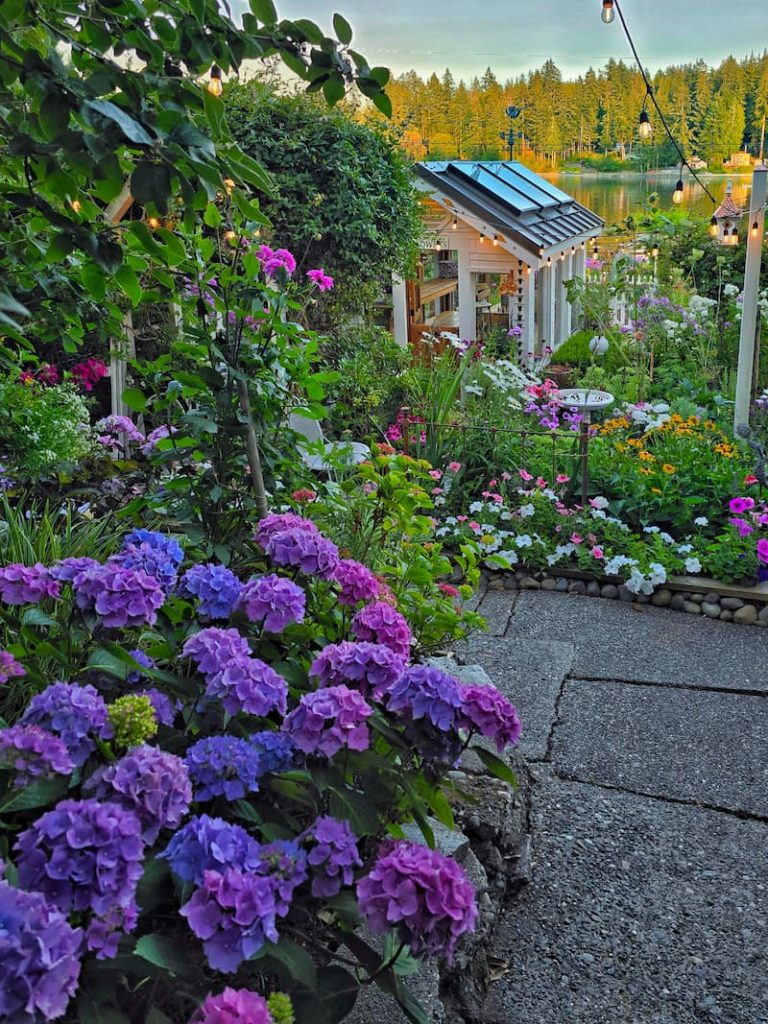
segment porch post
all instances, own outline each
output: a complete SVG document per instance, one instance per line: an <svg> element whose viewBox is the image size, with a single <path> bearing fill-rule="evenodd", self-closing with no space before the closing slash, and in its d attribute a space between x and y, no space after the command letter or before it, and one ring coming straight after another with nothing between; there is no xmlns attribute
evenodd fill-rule
<svg viewBox="0 0 768 1024"><path fill-rule="evenodd" d="M565 262L564 258L558 258L555 264L554 281L554 322L553 341L548 342L552 349L556 349L564 340L565 324L565 292L563 284L564 279Z"/></svg>
<svg viewBox="0 0 768 1024"><path fill-rule="evenodd" d="M572 329L572 307L568 300L564 282L573 279L573 262L575 258L575 253L568 253L563 261L562 280L563 285L562 290L562 299L563 313L561 342L564 342L570 336Z"/></svg>
<svg viewBox="0 0 768 1024"><path fill-rule="evenodd" d="M467 234L463 233L457 240L458 264L459 335L461 340L475 341L477 336L474 275L470 269L470 252L471 240Z"/></svg>
<svg viewBox="0 0 768 1024"><path fill-rule="evenodd" d="M403 349L408 348L408 312L406 282L397 275L393 275L392 282L393 318L393 334L395 342Z"/></svg>
<svg viewBox="0 0 768 1024"><path fill-rule="evenodd" d="M543 340L544 344L554 348L554 336L555 322L554 317L555 309L554 268L550 262L540 268L539 275L540 306L541 314L537 329L537 336L535 340L535 350L539 351L540 344Z"/></svg>
<svg viewBox="0 0 768 1024"><path fill-rule="evenodd" d="M524 265L522 279L523 308L521 325L523 329L523 334L520 339L522 352L525 358L529 360L534 355L536 344L536 275L534 269L528 265Z"/></svg>

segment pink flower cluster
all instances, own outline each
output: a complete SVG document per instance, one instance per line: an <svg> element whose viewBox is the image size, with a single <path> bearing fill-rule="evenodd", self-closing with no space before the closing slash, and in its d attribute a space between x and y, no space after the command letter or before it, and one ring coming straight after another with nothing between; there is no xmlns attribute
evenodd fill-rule
<svg viewBox="0 0 768 1024"><path fill-rule="evenodd" d="M266 245L261 245L256 254L262 265L262 269L266 278L273 278L280 270L284 270L288 278L296 271L296 258L287 250L282 248L275 250Z"/></svg>
<svg viewBox="0 0 768 1024"><path fill-rule="evenodd" d="M101 360L94 358L90 358L74 366L71 371L72 375L79 387L86 391L90 392L98 381L107 376L109 371L107 365Z"/></svg>
<svg viewBox="0 0 768 1024"><path fill-rule="evenodd" d="M324 292L330 290L334 287L334 279L325 273L323 268L308 270L307 276L313 284L317 287L319 291Z"/></svg>

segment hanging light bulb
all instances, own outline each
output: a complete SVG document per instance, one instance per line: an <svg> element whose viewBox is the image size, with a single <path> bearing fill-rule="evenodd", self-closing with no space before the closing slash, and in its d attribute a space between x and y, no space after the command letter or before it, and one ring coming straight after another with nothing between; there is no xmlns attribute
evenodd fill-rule
<svg viewBox="0 0 768 1024"><path fill-rule="evenodd" d="M599 248L596 244L592 250L592 254L593 258L597 259L599 255Z"/></svg>
<svg viewBox="0 0 768 1024"><path fill-rule="evenodd" d="M655 241L652 247L651 254L653 259L657 259L659 255L659 244Z"/></svg>
<svg viewBox="0 0 768 1024"><path fill-rule="evenodd" d="M679 178L675 186L675 189L672 196L673 203L678 205L682 203L684 198L684 185L681 177Z"/></svg>
<svg viewBox="0 0 768 1024"><path fill-rule="evenodd" d="M207 87L208 92L217 97L221 96L223 92L222 72L219 66L214 63L211 67L209 81Z"/></svg>
<svg viewBox="0 0 768 1024"><path fill-rule="evenodd" d="M481 232L480 235L480 239L479 237L480 244L483 244L485 241L485 234Z"/></svg>
<svg viewBox="0 0 768 1024"><path fill-rule="evenodd" d="M615 15L614 4L613 0L603 0L601 16L601 20L606 24L610 24L614 21Z"/></svg>
<svg viewBox="0 0 768 1024"><path fill-rule="evenodd" d="M641 138L646 139L650 137L652 133L652 127L649 116L646 110L644 109L640 113L639 122L638 133Z"/></svg>
<svg viewBox="0 0 768 1024"><path fill-rule="evenodd" d="M438 238L437 239L434 244L435 251L440 252L442 247L441 242Z"/></svg>
<svg viewBox="0 0 768 1024"><path fill-rule="evenodd" d="M154 216L150 216L147 220L148 227L152 230L156 230L161 226L161 222L159 218Z"/></svg>
<svg viewBox="0 0 768 1024"><path fill-rule="evenodd" d="M757 237L759 233L759 225L756 219L751 226L751 233L752 237Z"/></svg>
<svg viewBox="0 0 768 1024"><path fill-rule="evenodd" d="M458 220L456 216L454 216L452 224L452 230L457 230L458 226Z"/></svg>
<svg viewBox="0 0 768 1024"><path fill-rule="evenodd" d="M740 242L738 229L735 225L731 234L731 244L736 245Z"/></svg>
<svg viewBox="0 0 768 1024"><path fill-rule="evenodd" d="M726 241L726 244L729 244L729 240L730 232L728 228L726 227L723 231L723 240Z"/></svg>
<svg viewBox="0 0 768 1024"><path fill-rule="evenodd" d="M718 231L718 223L717 218L713 215L711 218L710 223L709 232L712 237L717 237Z"/></svg>
<svg viewBox="0 0 768 1024"><path fill-rule="evenodd" d="M499 243L499 239L497 235L493 235L493 245L497 247Z"/></svg>

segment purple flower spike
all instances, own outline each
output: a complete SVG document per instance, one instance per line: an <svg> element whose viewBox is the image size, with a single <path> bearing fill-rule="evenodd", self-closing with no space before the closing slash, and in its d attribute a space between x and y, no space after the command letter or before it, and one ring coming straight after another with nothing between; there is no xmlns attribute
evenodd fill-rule
<svg viewBox="0 0 768 1024"><path fill-rule="evenodd" d="M181 909L180 914L186 918L193 933L201 939L209 965L214 969L229 973L234 973L243 961L249 959L262 948L266 940L277 942L278 936L275 926L275 902L272 884L269 879L230 868L221 873L206 870L202 885Z"/></svg>
<svg viewBox="0 0 768 1024"><path fill-rule="evenodd" d="M522 732L522 726L516 710L509 700L494 687L489 685L463 686L460 690L462 705L460 714L464 728L478 732L484 737L494 741L499 753L508 745L516 745Z"/></svg>
<svg viewBox="0 0 768 1024"><path fill-rule="evenodd" d="M176 828L187 814L192 798L192 788L187 769L181 758L151 746L141 745L132 749L120 760L101 769L90 777L83 788L95 797L115 802L136 814L143 824L142 839L148 844L153 844L164 828Z"/></svg>
<svg viewBox="0 0 768 1024"><path fill-rule="evenodd" d="M10 605L38 604L42 599L58 598L60 594L60 585L48 569L40 563L28 567L14 562L0 569L0 600Z"/></svg>
<svg viewBox="0 0 768 1024"><path fill-rule="evenodd" d="M360 694L343 685L338 685L303 695L297 707L285 718L284 729L299 749L309 754L321 754L331 758L343 748L360 751L368 749L370 737L366 719L374 712Z"/></svg>
<svg viewBox="0 0 768 1024"><path fill-rule="evenodd" d="M268 1005L262 996L246 989L235 989L227 987L218 995L209 995L188 1024L273 1024L273 1019L269 1011Z"/></svg>
<svg viewBox="0 0 768 1024"><path fill-rule="evenodd" d="M308 855L308 862L312 870L312 894L317 897L327 898L336 895L342 887L352 885L355 867L361 867L362 863L357 846L357 838L346 821L341 821L330 816L318 817L306 832L306 839L315 841Z"/></svg>
<svg viewBox="0 0 768 1024"><path fill-rule="evenodd" d="M445 854L413 842L398 841L385 844L372 869L357 885L358 904L373 932L382 933L396 927L414 955L444 956L451 962L459 937L475 929L477 910L473 887L463 868Z"/></svg>
<svg viewBox="0 0 768 1024"><path fill-rule="evenodd" d="M65 1014L69 1001L77 990L80 971L80 956L83 942L81 929L73 929L59 910L51 906L40 893L20 891L0 879L0 1020L14 1024L35 1024L60 1018Z"/></svg>
<svg viewBox="0 0 768 1024"><path fill-rule="evenodd" d="M238 602L242 586L237 576L224 566L210 564L196 565L187 571L182 578L182 593L198 598L198 613L213 619L228 619Z"/></svg>
<svg viewBox="0 0 768 1024"><path fill-rule="evenodd" d="M243 587L239 605L251 622L262 623L265 630L274 633L282 632L288 625L304 622L306 598L304 590L293 581L271 574L249 580Z"/></svg>
<svg viewBox="0 0 768 1024"><path fill-rule="evenodd" d="M352 633L361 641L370 641L387 646L394 652L407 661L410 656L410 650L413 639L406 619L391 605L382 600L365 606L354 617L351 624Z"/></svg>
<svg viewBox="0 0 768 1024"><path fill-rule="evenodd" d="M314 660L310 668L310 676L319 680L321 686L326 686L348 683L367 697L378 700L393 687L402 674L405 667L403 659L383 644L345 642L328 645Z"/></svg>
<svg viewBox="0 0 768 1024"><path fill-rule="evenodd" d="M353 606L363 601L372 601L380 596L380 583L371 570L366 566L354 560L346 559L340 561L336 567L332 578L340 587L339 603L348 606Z"/></svg>

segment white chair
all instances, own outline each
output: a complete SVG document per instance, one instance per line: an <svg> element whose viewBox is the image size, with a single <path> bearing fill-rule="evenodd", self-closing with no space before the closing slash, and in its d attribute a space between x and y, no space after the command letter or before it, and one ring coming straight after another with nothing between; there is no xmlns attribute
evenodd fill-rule
<svg viewBox="0 0 768 1024"><path fill-rule="evenodd" d="M369 447L361 442L327 441L324 435L319 421L296 413L290 413L289 418L289 427L302 438L307 444L299 443L303 462L307 467L315 472L328 472L341 462L347 465L355 465L367 459L371 453ZM333 457L332 461L328 461L320 454L314 451L308 451L306 445L315 446L321 444L328 455Z"/></svg>

